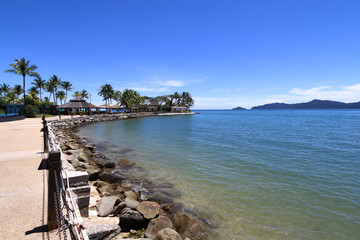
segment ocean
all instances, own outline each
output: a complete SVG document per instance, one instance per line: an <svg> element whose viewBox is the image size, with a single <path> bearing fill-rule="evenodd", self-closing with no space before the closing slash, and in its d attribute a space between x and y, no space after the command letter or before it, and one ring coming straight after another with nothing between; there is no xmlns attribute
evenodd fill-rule
<svg viewBox="0 0 360 240"><path fill-rule="evenodd" d="M195 215L206 222L210 230L209 239L334 239L360 239L360 110L268 110L234 111L229 110L207 111L194 111L201 114L182 116L161 116L91 124L80 128L79 134L98 146L98 150L106 155L110 161L117 162L121 157L136 162L137 167L128 173L136 179L150 179L153 190L148 193L169 197L182 204L181 209ZM174 187L171 191L164 190L164 183Z"/></svg>

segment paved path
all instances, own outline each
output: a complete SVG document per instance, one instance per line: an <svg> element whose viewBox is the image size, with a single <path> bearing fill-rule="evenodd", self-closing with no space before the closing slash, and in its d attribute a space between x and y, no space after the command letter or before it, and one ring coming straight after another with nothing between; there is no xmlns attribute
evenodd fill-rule
<svg viewBox="0 0 360 240"><path fill-rule="evenodd" d="M47 218L46 213L47 194L44 181L47 180L46 171L41 171L37 170L42 158L42 145L43 141L41 132L42 122L40 118L34 119L27 119L9 122L0 122L0 240L27 239L46 239L47 237L44 232ZM50 234L51 239L57 238L54 232Z"/></svg>

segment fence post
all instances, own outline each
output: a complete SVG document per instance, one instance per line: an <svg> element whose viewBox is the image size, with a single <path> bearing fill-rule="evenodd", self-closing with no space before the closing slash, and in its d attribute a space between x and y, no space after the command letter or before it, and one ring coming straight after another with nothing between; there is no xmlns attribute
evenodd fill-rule
<svg viewBox="0 0 360 240"><path fill-rule="evenodd" d="M49 145L48 147L49 141L48 142L49 138L49 133L48 129L47 122L46 120L43 120L43 131L44 135L43 133L44 139L44 153L48 153L49 149Z"/></svg>
<svg viewBox="0 0 360 240"><path fill-rule="evenodd" d="M55 202L54 200L54 196L56 193L55 178L56 177L58 181L56 181L60 184L61 159L59 151L50 151L48 157L48 168L49 172L48 177L48 230L50 231L54 229L58 228L57 223L55 207L58 207ZM58 189L59 192L62 189Z"/></svg>

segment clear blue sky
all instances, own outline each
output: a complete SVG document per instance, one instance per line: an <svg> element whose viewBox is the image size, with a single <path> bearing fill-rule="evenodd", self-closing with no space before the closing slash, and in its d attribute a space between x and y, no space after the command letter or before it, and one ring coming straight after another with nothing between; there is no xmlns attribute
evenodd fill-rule
<svg viewBox="0 0 360 240"><path fill-rule="evenodd" d="M38 71L45 80L55 73L65 81L70 81L77 90L85 89L91 93L93 103L101 105L102 99L96 94L101 85L109 83L117 90L131 88L139 91L141 95L154 96L186 91L191 92L196 102L194 108L230 108L238 106L248 107L271 102L285 102L289 103L307 101L315 98L351 102L360 101L360 1L334 0L253 0L249 1L231 0L214 1L210 0L159 0L59 1L17 1L3 0L0 6L0 83L22 84L21 76L4 72L15 58L25 57L38 66ZM33 78L27 80L28 88Z"/></svg>

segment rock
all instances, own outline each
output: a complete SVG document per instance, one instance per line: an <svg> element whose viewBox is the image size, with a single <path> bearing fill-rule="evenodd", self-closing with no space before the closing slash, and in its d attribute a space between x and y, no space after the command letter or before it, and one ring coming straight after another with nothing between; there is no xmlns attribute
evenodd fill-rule
<svg viewBox="0 0 360 240"><path fill-rule="evenodd" d="M79 148L80 147L76 145L71 143L67 143L66 145L65 143L65 149L68 150L75 150Z"/></svg>
<svg viewBox="0 0 360 240"><path fill-rule="evenodd" d="M173 223L175 230L179 233L182 238L189 238L192 240L201 240L206 239L207 233L204 224L200 221L186 213L176 213L173 218Z"/></svg>
<svg viewBox="0 0 360 240"><path fill-rule="evenodd" d="M99 174L99 177L100 179L109 183L121 183L125 178L125 177L121 175L116 175L111 173L105 172L103 172Z"/></svg>
<svg viewBox="0 0 360 240"><path fill-rule="evenodd" d="M103 158L93 158L92 160L98 167L103 168L106 162L107 161Z"/></svg>
<svg viewBox="0 0 360 240"><path fill-rule="evenodd" d="M129 152L132 151L133 151L133 149L125 148L126 149L122 149L118 152L121 154L124 154Z"/></svg>
<svg viewBox="0 0 360 240"><path fill-rule="evenodd" d="M91 145L85 145L84 148L92 152L96 151L95 150L95 146Z"/></svg>
<svg viewBox="0 0 360 240"><path fill-rule="evenodd" d="M125 167L134 166L135 164L135 163L129 160L125 159L121 159L118 161L118 165L123 166L121 167Z"/></svg>
<svg viewBox="0 0 360 240"><path fill-rule="evenodd" d="M137 211L139 211L146 219L150 219L154 218L159 214L160 206L158 203L150 201L143 201L136 207Z"/></svg>
<svg viewBox="0 0 360 240"><path fill-rule="evenodd" d="M130 231L131 229L135 230L139 230L145 227L143 216L138 211L132 210L129 208L125 208L121 211L120 218L120 222L119 224L123 232L124 231Z"/></svg>
<svg viewBox="0 0 360 240"><path fill-rule="evenodd" d="M103 217L105 217L109 215L113 212L115 205L119 204L120 203L120 199L119 198L114 196L109 196L111 197L103 197L96 205L98 216Z"/></svg>
<svg viewBox="0 0 360 240"><path fill-rule="evenodd" d="M180 235L174 230L170 228L165 228L161 230L160 230L156 236L154 240L180 240L182 239Z"/></svg>
<svg viewBox="0 0 360 240"><path fill-rule="evenodd" d="M160 230L167 228L173 228L173 225L170 219L166 217L162 216L158 216L160 217L151 220L148 225L145 232L145 236L154 239Z"/></svg>
<svg viewBox="0 0 360 240"><path fill-rule="evenodd" d="M94 225L87 227L86 228L86 233L87 233L90 240L101 240L105 238L111 234L112 233L120 230L120 229L119 225L115 224L102 224L100 225Z"/></svg>
<svg viewBox="0 0 360 240"><path fill-rule="evenodd" d="M111 168L111 169L116 167L116 164L113 162L106 162L104 165L105 168Z"/></svg>
<svg viewBox="0 0 360 240"><path fill-rule="evenodd" d="M127 207L132 209L136 209L139 204L139 202L130 198L127 197L125 200L125 203Z"/></svg>
<svg viewBox="0 0 360 240"><path fill-rule="evenodd" d="M72 164L73 162L78 161L78 160L75 155L67 155L67 161Z"/></svg>
<svg viewBox="0 0 360 240"><path fill-rule="evenodd" d="M122 187L125 189L131 189L132 188L132 184L130 182L126 181L122 183L121 186Z"/></svg>
<svg viewBox="0 0 360 240"><path fill-rule="evenodd" d="M89 176L89 181L96 181L99 177L99 175L101 171L97 169L88 169L86 170Z"/></svg>
<svg viewBox="0 0 360 240"><path fill-rule="evenodd" d="M125 191L124 194L126 198L129 198L134 200L138 200L139 198L139 197L135 192L131 191Z"/></svg>
<svg viewBox="0 0 360 240"><path fill-rule="evenodd" d="M123 202L119 203L116 207L115 205L114 212L113 210L114 215L118 215L121 211L121 210L125 208L126 206L125 202Z"/></svg>

